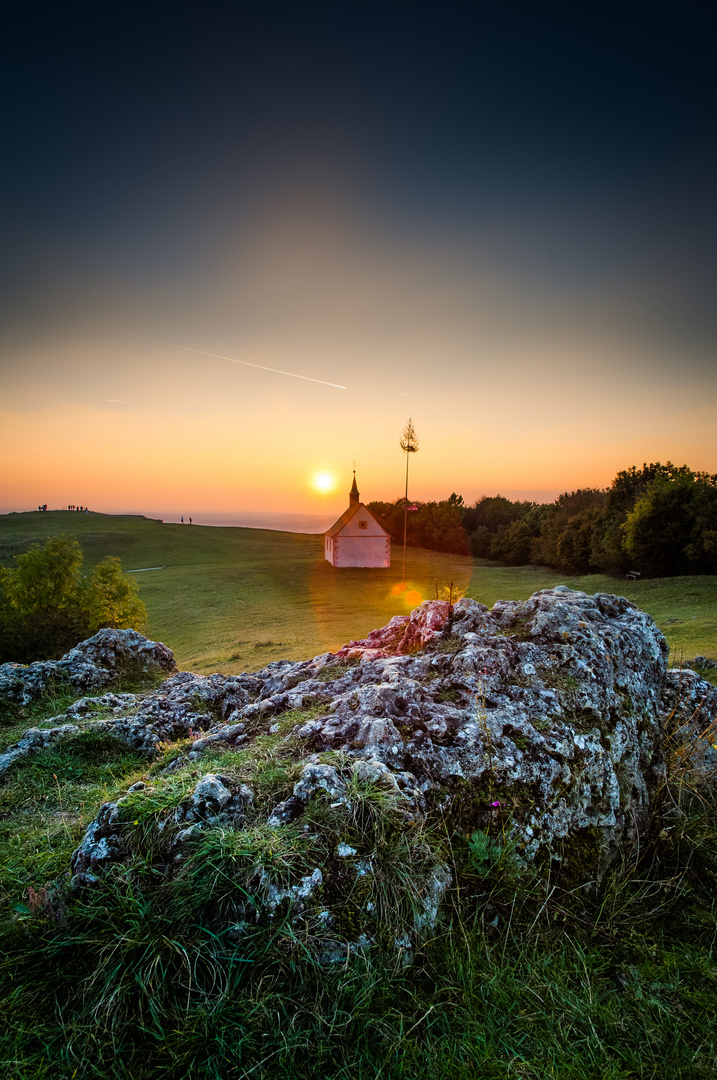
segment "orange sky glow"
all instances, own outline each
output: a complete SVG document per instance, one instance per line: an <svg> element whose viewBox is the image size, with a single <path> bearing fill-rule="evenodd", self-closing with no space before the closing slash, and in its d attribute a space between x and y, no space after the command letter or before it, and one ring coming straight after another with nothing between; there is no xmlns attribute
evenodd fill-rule
<svg viewBox="0 0 717 1080"><path fill-rule="evenodd" d="M405 460L397 442L410 415L422 447L411 463L410 495L420 500L445 498L454 490L470 502L487 493L545 500L580 486L606 486L619 468L666 459L717 472L716 415L713 375L696 347L692 362L703 369L702 382L682 381L676 394L677 349L617 319L624 297L616 284L600 296L573 296L568 306L558 290L520 276L502 276L470 255L480 245L427 236L422 244L372 232L347 211L318 212L302 203L255 224L250 238L227 246L223 262L206 280L158 292L121 282L86 309L86 286L68 281L64 309L7 341L0 442L4 463L0 507L6 511L79 504L107 512L203 512L278 511L332 516L345 506L354 460L362 498L392 500L402 495ZM320 472L335 478L335 487L322 490L314 481Z"/></svg>

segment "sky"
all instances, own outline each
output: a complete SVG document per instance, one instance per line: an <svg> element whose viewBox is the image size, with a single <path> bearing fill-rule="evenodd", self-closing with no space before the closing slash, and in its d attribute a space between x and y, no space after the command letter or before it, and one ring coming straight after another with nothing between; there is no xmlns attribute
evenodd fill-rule
<svg viewBox="0 0 717 1080"><path fill-rule="evenodd" d="M717 473L717 285L714 18L698 4L416 3L152 3L111 5L12 0L4 8L1 81L0 260L0 511L87 504L93 510L217 515L253 512L338 516L346 504L354 463L362 499L395 499L403 493L405 465L398 438L410 416L421 441L410 460L413 499L500 494L543 501L579 487L608 485L618 470L658 459Z"/></svg>

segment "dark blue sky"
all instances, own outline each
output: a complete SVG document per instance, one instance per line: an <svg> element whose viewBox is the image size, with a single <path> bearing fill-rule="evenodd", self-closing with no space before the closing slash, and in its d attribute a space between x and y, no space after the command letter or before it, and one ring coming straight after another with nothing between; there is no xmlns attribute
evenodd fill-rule
<svg viewBox="0 0 717 1080"><path fill-rule="evenodd" d="M241 228L260 203L296 185L318 189L321 200L349 184L368 212L411 230L488 231L502 261L571 285L575 275L601 278L629 263L643 263L681 284L673 315L696 320L695 332L714 333L709 302L714 291L715 189L715 28L705 5L674 4L265 4L159 3L108 5L25 1L5 5L2 77L4 167L1 180L11 292L23 299L52 291L43 269L45 249L66 252L70 265L93 276L103 264L122 272L164 276L171 260L182 260L188 273L200 273L230 228Z"/></svg>

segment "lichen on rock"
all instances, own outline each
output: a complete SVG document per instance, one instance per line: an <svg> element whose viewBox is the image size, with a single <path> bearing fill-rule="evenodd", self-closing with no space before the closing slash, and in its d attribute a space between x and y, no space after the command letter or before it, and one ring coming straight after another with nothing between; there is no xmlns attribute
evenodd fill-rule
<svg viewBox="0 0 717 1080"><path fill-rule="evenodd" d="M552 873L561 866L576 885L596 881L648 824L657 794L676 752L706 773L717 764L714 734L717 692L694 672L667 672L668 645L652 619L624 598L600 593L592 596L560 586L535 593L528 601L498 601L491 610L473 600L429 602L342 649L301 662L275 661L255 674L198 676L185 672L174 674L158 689L135 695L110 693L78 700L43 738L60 738L67 723L109 730L158 765L146 785L101 808L72 860L73 881L80 889L98 882L111 866L130 874L142 842L136 829L143 812L153 825L152 865L170 881L195 872L204 852L218 844L237 892L230 919L235 936L287 918L327 962L375 943L408 952L434 925L455 874L453 838L497 837L518 868ZM172 670L162 646L134 644L138 652ZM100 676L74 675L78 687L107 685ZM107 645L78 645L79 657L97 657ZM14 669L0 687L9 697L18 693ZM182 753L167 765L166 747L181 740ZM8 754L32 749L30 731ZM45 675L31 676L23 693L31 693ZM156 797L160 791L176 792L173 801Z"/></svg>
<svg viewBox="0 0 717 1080"><path fill-rule="evenodd" d="M58 661L39 661L26 665L7 663L0 666L0 701L13 701L25 705L40 697L49 687L56 684L65 685L77 692L99 689L109 686L124 674L156 672L165 675L177 670L172 651L162 644L150 641L134 630L104 628L89 639L77 645Z"/></svg>

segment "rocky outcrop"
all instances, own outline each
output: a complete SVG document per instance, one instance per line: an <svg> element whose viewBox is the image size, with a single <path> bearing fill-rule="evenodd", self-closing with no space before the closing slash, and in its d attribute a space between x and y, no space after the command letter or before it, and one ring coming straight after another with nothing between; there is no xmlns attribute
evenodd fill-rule
<svg viewBox="0 0 717 1080"><path fill-rule="evenodd" d="M10 663L0 666L0 704L4 700L26 705L38 698L52 686L68 685L78 693L104 688L117 681L120 676L140 671L167 674L177 670L172 651L162 644L150 641L134 630L106 628L78 645L57 661L41 661L26 665Z"/></svg>
<svg viewBox="0 0 717 1080"><path fill-rule="evenodd" d="M668 768L679 771L685 783L692 788L698 787L706 782L717 780L717 689L692 670L683 668L668 671L662 699L663 705L663 716L664 746Z"/></svg>
<svg viewBox="0 0 717 1080"><path fill-rule="evenodd" d="M424 602L408 616L394 616L386 627L372 631L366 639L351 642L343 647L336 655L342 657L369 659L380 659L392 655L404 655L419 651L437 634L443 631L450 623L452 616L452 605L445 601Z"/></svg>
<svg viewBox="0 0 717 1080"><path fill-rule="evenodd" d="M79 887L95 881L111 864L132 862L133 824L149 813L157 831L153 857L164 874L181 874L216 828L244 836L233 933L239 935L282 911L317 928L328 959L365 946L381 937L379 901L392 871L380 859L388 837L402 836L402 888L411 899L394 930L395 945L406 950L434 924L442 898L452 879L451 848L432 838L431 823L441 821L442 835L508 850L515 867L562 873L578 885L595 881L648 823L667 768L689 753L690 766L707 776L717 760L717 691L692 671L667 672L668 645L652 619L624 598L605 594L591 596L559 586L520 602L498 602L491 610L473 600L427 603L363 639L305 662L277 661L255 674L201 677L181 672L147 695L106 694L77 701L60 721L104 727L152 760L168 742L185 739L182 754L125 797L102 807L72 859L73 880ZM158 797L168 771L178 796L173 806ZM261 764L268 753L277 761L268 784ZM218 752L223 752L221 771L211 768ZM354 906L347 923L346 896Z"/></svg>
<svg viewBox="0 0 717 1080"><path fill-rule="evenodd" d="M353 759L380 762L406 791L415 791L431 805L442 804L457 822L488 829L496 818L522 859L533 860L541 850L560 860L570 837L588 831L600 866L606 866L622 842L632 840L649 814L651 796L660 775L661 698L666 675L667 643L650 618L625 599L600 594L591 597L560 587L538 593L525 602L500 602L491 610L469 599L455 605L450 635L446 636L447 605L423 604L411 617L419 641L422 624L429 632L425 648L403 652L409 623L396 624L340 651L339 657L361 655L361 662L332 683L332 699L324 713L297 727L294 736L312 752L340 752ZM272 821L299 813L303 797L297 789L284 806L274 809ZM279 712L284 702L283 687L262 699L263 710ZM318 689L310 676L292 686L293 700ZM283 677L295 680L300 664Z"/></svg>
<svg viewBox="0 0 717 1080"><path fill-rule="evenodd" d="M53 744L69 736L79 734L80 728L73 724L63 724L54 728L29 728L18 742L7 747L0 755L0 777L14 764L34 753L40 753Z"/></svg>

